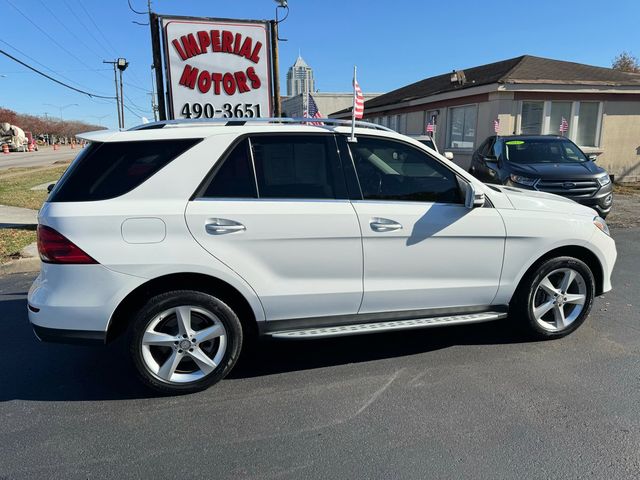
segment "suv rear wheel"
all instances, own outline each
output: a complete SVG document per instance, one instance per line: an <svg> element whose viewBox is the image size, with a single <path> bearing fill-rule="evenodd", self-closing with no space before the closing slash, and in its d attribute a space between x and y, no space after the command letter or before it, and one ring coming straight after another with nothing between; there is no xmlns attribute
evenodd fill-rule
<svg viewBox="0 0 640 480"><path fill-rule="evenodd" d="M567 335L578 328L584 322L592 307L595 290L595 282L593 274L588 266L580 260L572 257L557 257L545 261L525 277L518 288L513 301L513 311L523 322L527 330L538 338L557 338Z"/></svg>
<svg viewBox="0 0 640 480"><path fill-rule="evenodd" d="M140 310L134 320L129 339L129 350L138 373L146 385L160 392L171 394L190 393L206 389L226 376L236 363L241 349L243 337L240 321L232 309L220 299L201 292L184 290L164 293L150 299Z"/></svg>

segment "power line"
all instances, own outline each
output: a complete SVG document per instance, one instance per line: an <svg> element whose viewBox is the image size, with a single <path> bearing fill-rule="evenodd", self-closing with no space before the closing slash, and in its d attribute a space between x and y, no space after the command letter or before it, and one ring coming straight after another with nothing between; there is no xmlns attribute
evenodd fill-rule
<svg viewBox="0 0 640 480"><path fill-rule="evenodd" d="M115 50L113 46L104 34L100 28L93 19L89 12L88 12L84 6L82 1L80 1L76 3L78 3L88 18L95 28L105 41L105 42L112 50L115 54Z"/></svg>
<svg viewBox="0 0 640 480"><path fill-rule="evenodd" d="M86 15L86 16L93 25L100 36L104 39L105 43L111 50L115 54L117 53L113 45L104 34L103 31L94 20L90 13L86 9L81 0L77 2ZM136 89L143 91L148 94L149 90L137 86L137 85L126 82L123 82L124 84ZM141 83L134 72L130 70L130 74L134 77L134 79ZM107 49L103 47L106 52ZM67 9L69 6L67 3Z"/></svg>
<svg viewBox="0 0 640 480"><path fill-rule="evenodd" d="M22 16L30 23L38 29L42 33L59 47L82 64L88 68L92 68L78 57L62 45L54 38L32 20L17 7L9 0L5 1L11 6ZM99 75L105 78L108 78L103 75Z"/></svg>
<svg viewBox="0 0 640 480"><path fill-rule="evenodd" d="M131 113L135 116L137 117L141 117L144 115L140 115L142 114L136 112L130 108L130 107L125 104L124 107ZM145 113L149 113L147 112L142 112Z"/></svg>
<svg viewBox="0 0 640 480"><path fill-rule="evenodd" d="M139 15L146 15L149 13L147 12L143 12L135 10L132 5L130 0L127 0L128 4L129 7L131 11Z"/></svg>
<svg viewBox="0 0 640 480"><path fill-rule="evenodd" d="M74 87L58 80L39 70L18 59L5 51L0 49L0 53L31 70L48 79L54 82L67 88L83 94L93 98L115 99L115 97L106 96L94 94Z"/></svg>
<svg viewBox="0 0 640 480"><path fill-rule="evenodd" d="M58 71L56 71L45 65L40 62L11 44L1 39L0 38L0 42L1 42L33 62L38 65L59 77L60 77L66 80L70 83L76 85L82 89L86 89L87 87L64 75ZM87 71L98 71L98 69L88 69Z"/></svg>
<svg viewBox="0 0 640 480"><path fill-rule="evenodd" d="M124 84L132 88L134 88L142 91L146 93L150 93L150 90L147 89L125 81Z"/></svg>
<svg viewBox="0 0 640 480"><path fill-rule="evenodd" d="M115 51L109 52L108 48L101 42L87 26L81 18L75 11L68 3L67 0L63 0L63 2L72 15L76 18L77 22L84 28L92 39L109 55L117 55Z"/></svg>
<svg viewBox="0 0 640 480"><path fill-rule="evenodd" d="M76 35L76 33L66 26L60 19L46 4L44 0L38 0L42 5L60 25L76 39L79 43L83 45L89 50L99 57L100 55L96 50L89 46L89 45Z"/></svg>

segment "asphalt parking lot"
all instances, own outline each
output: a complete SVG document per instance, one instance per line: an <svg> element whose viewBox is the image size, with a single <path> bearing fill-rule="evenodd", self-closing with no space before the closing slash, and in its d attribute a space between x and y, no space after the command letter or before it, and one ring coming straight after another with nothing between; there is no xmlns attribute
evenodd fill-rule
<svg viewBox="0 0 640 480"><path fill-rule="evenodd" d="M156 397L143 390L130 374L120 346L95 348L37 343L27 323L25 295L34 274L17 274L0 278L0 334L4 340L0 357L0 478L302 478L311 479L342 478L638 478L640 474L640 291L640 228L614 229L619 253L612 292L597 299L590 318L576 333L564 339L548 342L530 342L520 336L509 321L488 324L298 343L267 342L216 387L195 395L168 398Z"/></svg>
<svg viewBox="0 0 640 480"><path fill-rule="evenodd" d="M64 162L73 160L80 150L78 146L72 150L69 145L62 145L59 150L55 150L51 147L41 147L39 151L35 152L12 152L5 155L0 153L0 171L5 169L22 167L45 166L59 162Z"/></svg>

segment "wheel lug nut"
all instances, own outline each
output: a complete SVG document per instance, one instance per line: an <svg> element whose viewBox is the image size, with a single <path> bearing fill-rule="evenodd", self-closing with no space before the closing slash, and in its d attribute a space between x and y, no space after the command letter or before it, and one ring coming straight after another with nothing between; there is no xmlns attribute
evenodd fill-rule
<svg viewBox="0 0 640 480"><path fill-rule="evenodd" d="M193 348L191 348L190 347L189 352L193 352Z"/></svg>
<svg viewBox="0 0 640 480"><path fill-rule="evenodd" d="M178 353L183 353L183 351L184 350L180 349L179 348Z"/></svg>
<svg viewBox="0 0 640 480"><path fill-rule="evenodd" d="M180 342L176 341L175 340L174 345L178 345L178 343Z"/></svg>
<svg viewBox="0 0 640 480"><path fill-rule="evenodd" d="M193 337L192 341L195 345L196 342L196 339L194 338Z"/></svg>
<svg viewBox="0 0 640 480"><path fill-rule="evenodd" d="M183 338L187 338L189 336L187 334L183 334Z"/></svg>

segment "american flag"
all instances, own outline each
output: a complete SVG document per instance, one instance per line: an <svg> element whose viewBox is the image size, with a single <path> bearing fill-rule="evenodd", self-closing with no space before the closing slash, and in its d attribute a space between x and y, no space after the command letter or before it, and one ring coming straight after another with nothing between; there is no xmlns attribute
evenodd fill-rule
<svg viewBox="0 0 640 480"><path fill-rule="evenodd" d="M499 131L500 127L500 123L499 119L495 119L494 122L494 132L497 134Z"/></svg>
<svg viewBox="0 0 640 480"><path fill-rule="evenodd" d="M306 113L305 111L305 117L312 118L323 118L319 111L316 103L312 96L308 93L308 108ZM308 122L309 125L323 126L323 122Z"/></svg>
<svg viewBox="0 0 640 480"><path fill-rule="evenodd" d="M426 127L426 132L429 133L433 133L434 131L434 127L433 123L429 122Z"/></svg>
<svg viewBox="0 0 640 480"><path fill-rule="evenodd" d="M356 79L354 78L353 83L355 94L354 107L355 119L362 119L364 111L364 97L361 89Z"/></svg>
<svg viewBox="0 0 640 480"><path fill-rule="evenodd" d="M562 117L559 130L561 134L567 132L569 128L569 126L567 120L563 117Z"/></svg>

